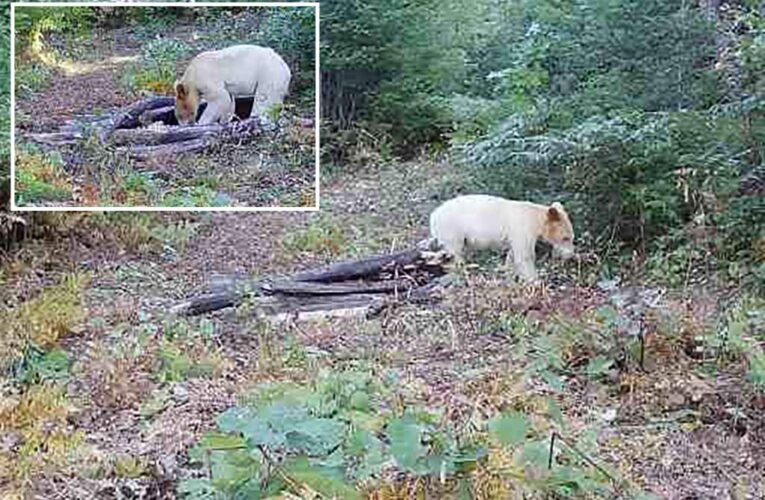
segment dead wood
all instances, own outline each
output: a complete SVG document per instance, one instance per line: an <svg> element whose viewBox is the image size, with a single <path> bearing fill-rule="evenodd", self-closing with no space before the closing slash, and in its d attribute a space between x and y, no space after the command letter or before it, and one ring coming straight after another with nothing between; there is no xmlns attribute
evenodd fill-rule
<svg viewBox="0 0 765 500"><path fill-rule="evenodd" d="M126 146L117 148L118 152L126 153L132 158L139 160L144 160L155 157L174 156L182 153L197 152L208 148L211 144L210 138L201 138L197 139L167 144L143 146L144 145Z"/></svg>
<svg viewBox="0 0 765 500"><path fill-rule="evenodd" d="M335 282L363 278L378 274L382 272L413 265L422 260L421 251L417 249L411 249L392 254L375 256L366 259L341 262L323 268L304 271L293 276L296 281L319 282Z"/></svg>
<svg viewBox="0 0 765 500"><path fill-rule="evenodd" d="M223 130L223 126L215 124L214 125L194 126L181 126L157 130L144 128L128 129L121 129L115 130L109 138L109 142L117 146L128 145L157 145L188 141L194 139L210 137L219 133Z"/></svg>
<svg viewBox="0 0 765 500"><path fill-rule="evenodd" d="M387 293L407 290L415 285L411 280L398 279L368 283L330 284L326 284L311 282L304 282L288 280L271 282L263 285L263 289L271 293L276 293L290 295L346 295L364 293Z"/></svg>
<svg viewBox="0 0 765 500"><path fill-rule="evenodd" d="M146 126L156 122L161 122L167 125L177 125L177 120L175 116L175 106L167 106L159 108L145 111L139 116L138 120L141 126Z"/></svg>
<svg viewBox="0 0 765 500"><path fill-rule="evenodd" d="M84 137L80 131L62 131L64 132L40 133L34 133L25 135L25 137L37 143L52 146L62 146L76 143Z"/></svg>
<svg viewBox="0 0 765 500"><path fill-rule="evenodd" d="M125 146L118 147L117 151L125 152L132 158L142 160L154 157L173 156L181 153L201 151L209 147L219 140L239 140L256 136L267 130L273 130L276 126L257 117L246 120L224 124L194 125L155 130L147 129L135 129L115 130L112 134L112 144Z"/></svg>
<svg viewBox="0 0 765 500"><path fill-rule="evenodd" d="M116 129L129 128L134 128L141 125L139 118L146 111L165 107L174 106L175 100L173 97L162 96L145 99L133 105L115 119L113 124L108 131L107 136Z"/></svg>
<svg viewBox="0 0 765 500"><path fill-rule="evenodd" d="M443 253L410 249L401 252L334 264L320 269L307 270L288 278L266 280L255 282L229 280L221 290L196 297L173 308L173 312L188 315L198 315L229 307L240 305L247 297L252 308L267 316L288 315L294 313L315 313L309 317L322 317L322 310L329 318L331 311L347 309L349 314L360 314L368 307L367 314L374 314L392 300L403 300L415 302L430 301L435 288L441 284Z"/></svg>

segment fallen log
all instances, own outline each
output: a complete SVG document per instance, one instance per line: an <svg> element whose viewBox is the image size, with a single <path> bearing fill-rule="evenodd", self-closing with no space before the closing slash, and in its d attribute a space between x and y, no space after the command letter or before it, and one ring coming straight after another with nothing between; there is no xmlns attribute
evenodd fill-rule
<svg viewBox="0 0 765 500"><path fill-rule="evenodd" d="M191 140L167 144L143 146L142 145L118 147L117 152L126 153L129 157L139 160L145 160L156 157L175 156L182 153L197 152L207 148L211 145L211 141L207 138Z"/></svg>
<svg viewBox="0 0 765 500"><path fill-rule="evenodd" d="M246 120L224 124L194 125L178 127L170 127L162 129L126 129L115 130L112 134L113 145L126 144L118 147L116 151L126 153L132 158L144 160L152 157L173 156L181 153L201 151L211 146L218 140L239 140L254 137L265 131L276 129L276 125L257 117Z"/></svg>
<svg viewBox="0 0 765 500"><path fill-rule="evenodd" d="M417 249L410 249L398 253L376 256L360 260L340 262L320 269L309 270L298 273L293 277L297 281L320 282L330 282L343 281L368 277L379 273L383 271L413 265L422 260L422 252Z"/></svg>
<svg viewBox="0 0 765 500"><path fill-rule="evenodd" d="M63 132L37 133L27 134L25 137L40 144L51 146L62 146L76 143L83 138L83 134L79 131L61 131Z"/></svg>
<svg viewBox="0 0 765 500"><path fill-rule="evenodd" d="M173 97L163 96L145 99L133 105L115 119L112 125L107 132L107 136L111 134L114 130L124 128L135 128L141 125L139 118L144 112L159 108L174 106L175 100Z"/></svg>
<svg viewBox="0 0 765 500"><path fill-rule="evenodd" d="M109 138L110 143L117 146L130 145L157 145L188 141L194 139L205 138L218 134L224 129L224 125L214 124L209 125L197 126L181 126L163 129L138 128L134 129L119 129L114 131Z"/></svg>
<svg viewBox="0 0 765 500"><path fill-rule="evenodd" d="M175 115L175 106L168 106L145 111L139 116L138 120L141 126L147 126L155 122L161 122L167 125L178 125Z"/></svg>
<svg viewBox="0 0 765 500"><path fill-rule="evenodd" d="M405 291L417 285L410 280L399 279L369 283L343 284L324 284L312 282L303 282L290 280L278 281L264 284L262 288L270 293L278 293L288 295L346 295L364 293L388 293L398 291Z"/></svg>
<svg viewBox="0 0 765 500"><path fill-rule="evenodd" d="M245 301L261 314L271 317L296 313L316 313L310 317L320 317L323 313L344 309L352 310L359 315L365 307L371 313L390 302L391 298L416 302L428 301L435 288L442 284L439 278L445 274L442 266L445 256L444 252L433 252L417 249L410 250L358 260L342 262L319 269L307 270L288 278L257 281L235 280L227 281L225 287L218 291L195 297L173 308L172 312L177 314L198 315L229 307L239 306Z"/></svg>

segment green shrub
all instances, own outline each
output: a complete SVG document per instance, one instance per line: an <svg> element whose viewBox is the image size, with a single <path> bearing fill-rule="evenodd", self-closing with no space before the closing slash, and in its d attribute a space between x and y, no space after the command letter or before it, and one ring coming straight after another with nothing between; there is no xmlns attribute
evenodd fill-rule
<svg viewBox="0 0 765 500"><path fill-rule="evenodd" d="M176 78L176 64L190 53L191 49L184 43L176 40L166 39L155 39L146 43L143 49L140 62L130 67L123 77L124 84L133 91L139 91L143 90L159 94L171 94L173 90L173 85Z"/></svg>

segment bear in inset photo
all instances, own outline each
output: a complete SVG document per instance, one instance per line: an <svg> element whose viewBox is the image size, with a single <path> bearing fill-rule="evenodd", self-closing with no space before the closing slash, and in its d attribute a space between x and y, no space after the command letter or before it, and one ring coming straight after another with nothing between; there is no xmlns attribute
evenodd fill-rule
<svg viewBox="0 0 765 500"><path fill-rule="evenodd" d="M200 103L200 95L208 102L207 106L198 122L202 125L218 122L227 122L234 113L234 98L244 96L255 96L250 117L262 116L271 106L282 103L288 91L291 75L291 71L281 56L270 48L253 45L235 45L221 50L202 52L191 61L181 79L174 84L176 101L175 112L178 123L182 125L194 123Z"/></svg>

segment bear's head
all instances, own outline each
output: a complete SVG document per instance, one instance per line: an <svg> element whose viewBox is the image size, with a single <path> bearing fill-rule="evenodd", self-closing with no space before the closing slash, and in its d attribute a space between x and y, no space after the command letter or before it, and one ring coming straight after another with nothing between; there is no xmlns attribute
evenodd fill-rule
<svg viewBox="0 0 765 500"><path fill-rule="evenodd" d="M180 125L186 125L194 123L199 105L199 95L196 90L181 82L177 81L174 86L175 90L175 115L177 120Z"/></svg>
<svg viewBox="0 0 765 500"><path fill-rule="evenodd" d="M554 253L563 258L571 258L574 254L574 233L572 225L568 215L560 202L556 202L547 208L543 225L542 238L553 246Z"/></svg>

